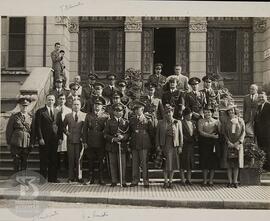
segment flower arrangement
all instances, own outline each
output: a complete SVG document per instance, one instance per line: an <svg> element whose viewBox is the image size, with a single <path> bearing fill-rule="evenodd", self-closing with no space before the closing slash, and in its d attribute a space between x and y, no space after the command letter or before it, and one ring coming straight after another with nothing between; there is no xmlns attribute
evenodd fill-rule
<svg viewBox="0 0 270 221"><path fill-rule="evenodd" d="M143 76L141 71L133 68L128 68L125 73L124 79L125 78L127 80L127 84L128 94L133 96L135 97L139 97L137 96L141 95L141 92L143 84Z"/></svg>
<svg viewBox="0 0 270 221"><path fill-rule="evenodd" d="M259 148L252 137L246 137L244 143L244 163L245 168L257 168L259 169L259 173L260 175L263 171L263 165L265 161L266 157L265 156L265 152Z"/></svg>

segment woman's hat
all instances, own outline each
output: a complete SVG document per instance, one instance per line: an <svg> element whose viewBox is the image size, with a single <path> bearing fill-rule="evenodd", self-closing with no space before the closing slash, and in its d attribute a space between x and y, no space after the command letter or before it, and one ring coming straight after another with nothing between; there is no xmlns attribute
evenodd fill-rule
<svg viewBox="0 0 270 221"><path fill-rule="evenodd" d="M208 104L209 105L206 105L203 109L203 110L207 110L214 111L214 110L213 106Z"/></svg>
<svg viewBox="0 0 270 221"><path fill-rule="evenodd" d="M148 89L151 88L156 88L157 86L157 84L152 82L146 82L144 86Z"/></svg>
<svg viewBox="0 0 270 221"><path fill-rule="evenodd" d="M164 108L164 112L167 113L174 110L174 107L169 104L165 104Z"/></svg>

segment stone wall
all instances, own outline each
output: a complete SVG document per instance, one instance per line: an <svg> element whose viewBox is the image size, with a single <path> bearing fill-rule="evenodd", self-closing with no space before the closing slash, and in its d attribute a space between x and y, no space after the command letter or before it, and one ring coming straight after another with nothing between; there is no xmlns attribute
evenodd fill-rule
<svg viewBox="0 0 270 221"><path fill-rule="evenodd" d="M264 33L264 57L263 74L262 78L263 82L263 84L268 84L269 86L268 90L270 93L270 21L269 17L266 21L266 29Z"/></svg>

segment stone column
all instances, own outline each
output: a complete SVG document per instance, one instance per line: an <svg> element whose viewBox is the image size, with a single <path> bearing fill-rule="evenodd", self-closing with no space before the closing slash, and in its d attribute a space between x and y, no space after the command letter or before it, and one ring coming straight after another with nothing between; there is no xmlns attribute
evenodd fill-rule
<svg viewBox="0 0 270 221"><path fill-rule="evenodd" d="M142 36L141 38L142 30L142 18L140 17L126 17L125 22L125 70L129 68L141 69L141 46Z"/></svg>
<svg viewBox="0 0 270 221"><path fill-rule="evenodd" d="M266 30L265 28L264 37L265 41L264 41L263 60L264 58L263 73L263 86L267 86L267 91L269 94L270 90L270 19L268 18L264 20L265 22Z"/></svg>
<svg viewBox="0 0 270 221"><path fill-rule="evenodd" d="M259 86L262 86L263 82L264 59L264 48L265 50L264 43L264 33L266 29L266 20L261 18L254 18L253 21L253 30L254 34L253 41L253 59L254 63L253 66L253 82Z"/></svg>
<svg viewBox="0 0 270 221"><path fill-rule="evenodd" d="M189 50L190 48L189 55L189 73L190 71L189 77L197 77L201 79L206 73L206 46L207 26L207 22L205 17L191 17L189 21Z"/></svg>

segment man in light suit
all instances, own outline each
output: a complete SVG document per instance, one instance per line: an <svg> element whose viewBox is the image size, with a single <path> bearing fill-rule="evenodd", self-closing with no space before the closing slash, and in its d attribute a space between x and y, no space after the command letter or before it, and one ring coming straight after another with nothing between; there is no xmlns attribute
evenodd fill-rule
<svg viewBox="0 0 270 221"><path fill-rule="evenodd" d="M168 83L170 79L176 77L178 80L177 89L181 91L187 92L189 89L188 80L189 80L187 76L181 74L182 68L180 65L175 65L175 67L174 71L175 71L174 75L172 75L168 77L167 76L166 83Z"/></svg>
<svg viewBox="0 0 270 221"><path fill-rule="evenodd" d="M63 128L64 132L67 136L67 145L69 164L69 182L72 182L77 181L82 182L82 180L78 178L79 163L79 159L80 155L82 138L83 125L85 120L86 114L80 111L81 107L81 103L80 100L74 100L72 106L72 113L70 113L66 115L63 123ZM75 173L74 171L75 168Z"/></svg>
<svg viewBox="0 0 270 221"><path fill-rule="evenodd" d="M263 91L259 93L258 94L258 99L259 103L257 111L255 118L255 125L254 123L255 134L257 139L258 145L266 154L266 161L264 167L267 171L270 171L270 104L267 100L267 96L265 92Z"/></svg>
<svg viewBox="0 0 270 221"><path fill-rule="evenodd" d="M249 136L253 137L254 135L254 119L258 106L258 87L256 84L252 84L250 87L250 94L246 95L243 100L243 118L245 122L246 126L246 135Z"/></svg>
<svg viewBox="0 0 270 221"><path fill-rule="evenodd" d="M45 107L43 107L37 110L35 120L36 118L36 131L39 144L40 158L40 173L45 179L48 178L48 182L59 182L57 179L57 153L58 145L62 144L63 134L63 127L61 115L60 111L54 107L55 101L55 96L49 93L46 97L46 103Z"/></svg>

